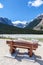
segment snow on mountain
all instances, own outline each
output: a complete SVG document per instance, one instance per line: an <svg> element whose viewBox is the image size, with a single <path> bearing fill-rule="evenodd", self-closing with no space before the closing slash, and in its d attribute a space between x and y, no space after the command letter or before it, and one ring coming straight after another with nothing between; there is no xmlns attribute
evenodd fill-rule
<svg viewBox="0 0 43 65"><path fill-rule="evenodd" d="M14 26L16 26L22 28L23 28L28 24L27 21L16 21L12 22Z"/></svg>

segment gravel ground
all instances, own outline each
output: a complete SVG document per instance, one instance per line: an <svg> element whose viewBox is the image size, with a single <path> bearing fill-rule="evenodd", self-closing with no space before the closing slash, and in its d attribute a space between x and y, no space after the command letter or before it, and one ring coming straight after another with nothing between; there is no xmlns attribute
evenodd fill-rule
<svg viewBox="0 0 43 65"><path fill-rule="evenodd" d="M19 53L14 53L17 55L13 55L16 57L14 58L13 59L11 55L11 57L7 57L5 56L9 53L10 55L9 50L9 48L6 43L6 39L0 39L0 65L33 65L31 64L36 65L43 65L43 42L39 42L39 46L37 50L32 52L34 52L34 55L31 57L29 57L27 53L27 49L19 49L19 52L24 52L24 54L22 55L17 54ZM17 48L17 50L18 50L18 49ZM17 51L16 50L16 52L17 52Z"/></svg>

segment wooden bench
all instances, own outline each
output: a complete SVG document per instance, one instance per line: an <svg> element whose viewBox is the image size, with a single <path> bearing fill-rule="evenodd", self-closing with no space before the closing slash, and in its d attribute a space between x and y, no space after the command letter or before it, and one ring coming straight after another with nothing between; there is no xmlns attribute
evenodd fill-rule
<svg viewBox="0 0 43 65"><path fill-rule="evenodd" d="M38 43L34 43L25 41L6 41L6 42L10 47L10 52L11 54L14 53L16 48L23 48L28 49L28 53L31 58L32 54L34 49L35 51L38 47Z"/></svg>

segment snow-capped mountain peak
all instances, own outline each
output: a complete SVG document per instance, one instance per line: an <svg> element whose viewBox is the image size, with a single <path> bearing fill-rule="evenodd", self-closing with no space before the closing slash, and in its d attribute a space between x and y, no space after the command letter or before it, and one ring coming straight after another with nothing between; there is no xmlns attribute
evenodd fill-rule
<svg viewBox="0 0 43 65"><path fill-rule="evenodd" d="M22 28L23 28L28 24L27 21L16 21L12 22L14 26L16 26Z"/></svg>

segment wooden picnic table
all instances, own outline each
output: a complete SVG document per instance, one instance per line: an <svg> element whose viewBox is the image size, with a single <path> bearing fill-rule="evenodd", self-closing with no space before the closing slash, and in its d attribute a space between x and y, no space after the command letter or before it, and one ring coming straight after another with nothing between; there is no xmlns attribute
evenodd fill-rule
<svg viewBox="0 0 43 65"><path fill-rule="evenodd" d="M35 51L38 47L38 43L34 42L24 41L20 41L16 40L18 41L6 41L7 43L10 47L10 52L11 54L15 52L16 48L23 48L28 49L28 53L31 58L32 54L34 49Z"/></svg>

